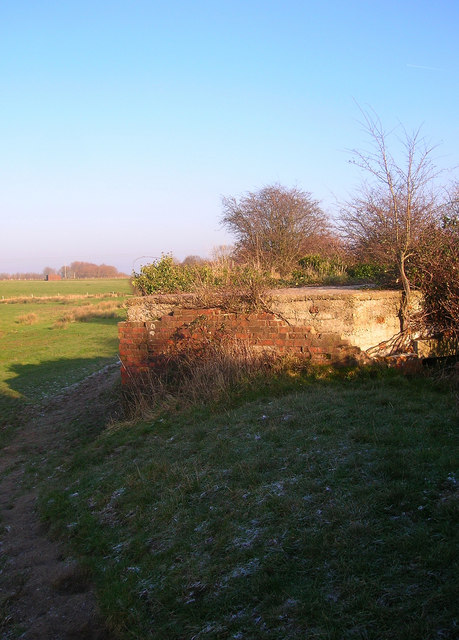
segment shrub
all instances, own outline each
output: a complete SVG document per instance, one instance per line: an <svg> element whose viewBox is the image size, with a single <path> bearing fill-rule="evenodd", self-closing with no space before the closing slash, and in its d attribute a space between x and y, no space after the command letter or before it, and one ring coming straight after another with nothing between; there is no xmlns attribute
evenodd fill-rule
<svg viewBox="0 0 459 640"><path fill-rule="evenodd" d="M193 293L193 304L204 307L216 306L237 311L248 311L266 307L268 289L279 283L269 275L249 266L230 266L226 264L177 264L170 255L163 255L160 259L149 265L142 267L140 273L134 273L133 285L141 295L176 293Z"/></svg>
<svg viewBox="0 0 459 640"><path fill-rule="evenodd" d="M196 286L206 284L216 284L215 279L215 275L211 267L206 264L176 264L171 255L162 255L161 259L155 261L151 264L141 267L140 273L134 273L134 277L132 283L136 290L142 295L149 295L155 293L168 293L189 292L193 290Z"/></svg>
<svg viewBox="0 0 459 640"><path fill-rule="evenodd" d="M279 285L279 281L275 280L268 274L259 271L249 266L238 266L226 272L224 280L217 287L213 293L213 300L216 305L222 308L236 312L250 312L262 309L269 310L270 299L269 289Z"/></svg>
<svg viewBox="0 0 459 640"><path fill-rule="evenodd" d="M38 320L38 316L34 313L30 313L21 315L16 318L16 323L20 324L29 325L35 324Z"/></svg>
<svg viewBox="0 0 459 640"><path fill-rule="evenodd" d="M359 263L349 267L341 257L326 258L318 254L309 254L300 259L297 267L291 275L282 279L250 265L207 264L177 264L170 255L164 255L158 260L149 265L143 266L139 273L134 273L132 284L140 295L180 293L194 293L193 301L201 306L217 306L235 311L248 311L268 307L269 289L316 284L331 285L343 285L353 281L386 284L394 281L393 271L388 266L371 263Z"/></svg>
<svg viewBox="0 0 459 640"><path fill-rule="evenodd" d="M424 297L425 322L432 332L446 332L459 341L459 226L453 224L441 229L434 230L429 239L421 248L416 257L415 282L422 292Z"/></svg>
<svg viewBox="0 0 459 640"><path fill-rule="evenodd" d="M395 280L394 270L390 266L376 263L357 263L347 267L347 273L351 279L364 282L371 282L381 284L390 282Z"/></svg>

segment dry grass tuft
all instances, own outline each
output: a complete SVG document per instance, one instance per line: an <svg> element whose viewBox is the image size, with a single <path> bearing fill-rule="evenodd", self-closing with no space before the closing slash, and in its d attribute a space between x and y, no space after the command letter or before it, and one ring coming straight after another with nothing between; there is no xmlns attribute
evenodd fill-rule
<svg viewBox="0 0 459 640"><path fill-rule="evenodd" d="M87 322L95 319L108 318L113 318L117 316L118 310L122 307L122 303L108 301L93 305L84 305L79 307L75 307L66 312L56 321L54 326L58 328L62 328L73 322Z"/></svg>
<svg viewBox="0 0 459 640"><path fill-rule="evenodd" d="M286 374L294 376L307 367L307 363L292 356L280 356L274 352L258 349L245 341L236 339L222 328L214 333L207 332L205 322L200 326L196 325L193 329L193 337L177 335L168 353L158 356L153 367L141 375L135 375L124 391L125 407L127 415L133 418L149 418L165 410L175 411L191 407L224 403L237 396L239 390L248 390L268 378Z"/></svg>
<svg viewBox="0 0 459 640"><path fill-rule="evenodd" d="M38 317L36 313L31 313L23 314L17 317L15 321L18 324L28 325L32 325L36 323L38 321Z"/></svg>
<svg viewBox="0 0 459 640"><path fill-rule="evenodd" d="M222 403L233 397L239 388L247 390L251 383L270 374L277 375L283 367L282 360L277 354L258 350L244 341L236 339L224 333L207 335L203 332L199 339L191 340L187 338L177 340L168 353L157 359L156 366L140 376L134 376L125 394L127 415L144 418L155 415L158 411L183 409L194 406ZM293 370L293 364L290 360L286 366Z"/></svg>

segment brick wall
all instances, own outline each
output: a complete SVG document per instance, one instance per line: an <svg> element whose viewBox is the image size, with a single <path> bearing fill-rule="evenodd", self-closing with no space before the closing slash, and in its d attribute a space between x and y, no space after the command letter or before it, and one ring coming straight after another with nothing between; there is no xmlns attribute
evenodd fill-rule
<svg viewBox="0 0 459 640"><path fill-rule="evenodd" d="M204 333L208 336L219 332L245 342L257 350L273 351L280 354L292 353L316 363L349 363L361 360L364 356L359 348L352 346L338 335L332 333L318 334L312 326L293 326L273 313L260 312L247 315L226 312L220 309L189 309L176 307L172 312L151 321L127 321L119 324L120 357L122 364L122 382L127 385L132 378L158 365L179 340L200 341Z"/></svg>

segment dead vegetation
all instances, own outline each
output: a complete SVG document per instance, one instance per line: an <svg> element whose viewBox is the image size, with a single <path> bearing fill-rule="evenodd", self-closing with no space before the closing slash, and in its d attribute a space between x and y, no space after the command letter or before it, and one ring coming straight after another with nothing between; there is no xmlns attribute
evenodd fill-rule
<svg viewBox="0 0 459 640"><path fill-rule="evenodd" d="M236 339L226 332L224 327L211 334L204 325L193 327L193 340L177 333L168 352L157 359L156 366L145 372L140 376L133 376L124 393L127 414L134 417L145 417L153 415L159 410L182 408L222 402L234 395L236 390L269 373L273 374L280 365L281 360L278 355L259 351L244 341Z"/></svg>
<svg viewBox="0 0 459 640"><path fill-rule="evenodd" d="M75 322L88 322L96 319L111 318L117 317L118 310L122 307L122 303L107 301L96 304L85 305L72 308L67 311L55 322L54 326L57 328L64 328L69 324Z"/></svg>
<svg viewBox="0 0 459 640"><path fill-rule="evenodd" d="M32 312L31 313L23 314L17 317L15 321L18 324L27 325L31 325L35 324L38 320L38 315Z"/></svg>

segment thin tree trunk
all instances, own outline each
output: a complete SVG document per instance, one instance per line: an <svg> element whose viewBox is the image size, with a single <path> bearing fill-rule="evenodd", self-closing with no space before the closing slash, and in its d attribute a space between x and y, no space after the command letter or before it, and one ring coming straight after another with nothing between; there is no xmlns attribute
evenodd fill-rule
<svg viewBox="0 0 459 640"><path fill-rule="evenodd" d="M412 299L410 283L406 273L405 266L406 256L402 251L399 256L398 267L403 288L402 295L402 299L400 312L401 330L402 332L409 331L411 324L411 305Z"/></svg>

